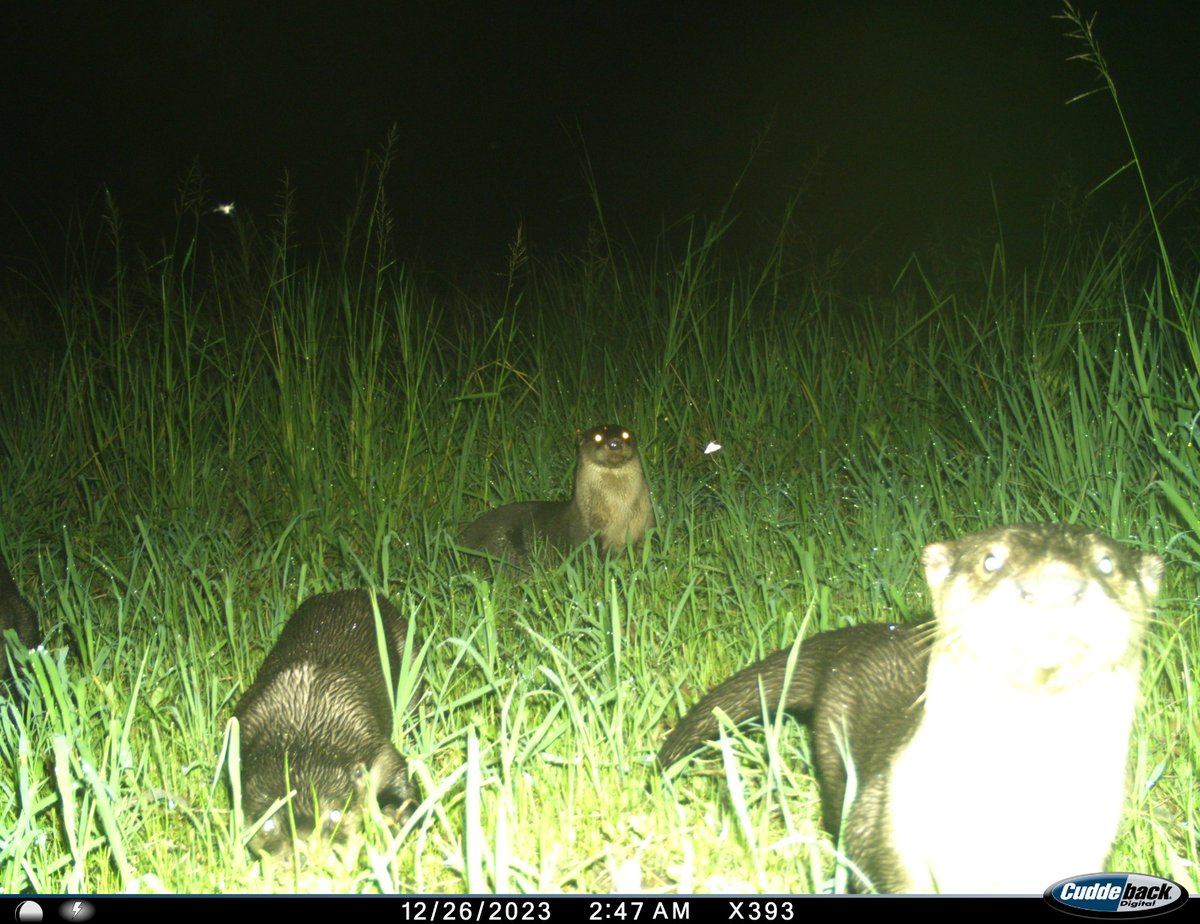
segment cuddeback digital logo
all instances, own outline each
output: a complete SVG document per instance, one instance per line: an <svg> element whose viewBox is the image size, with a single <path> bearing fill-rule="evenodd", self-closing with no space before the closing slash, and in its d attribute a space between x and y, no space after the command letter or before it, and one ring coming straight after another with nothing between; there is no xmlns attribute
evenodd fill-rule
<svg viewBox="0 0 1200 924"><path fill-rule="evenodd" d="M1129 917L1142 917L1162 914L1179 907L1188 900L1188 891L1175 882L1148 875L1131 873L1099 873L1078 876L1063 880L1049 887L1043 894L1049 904L1062 911L1082 916L1101 917L1117 914Z"/></svg>

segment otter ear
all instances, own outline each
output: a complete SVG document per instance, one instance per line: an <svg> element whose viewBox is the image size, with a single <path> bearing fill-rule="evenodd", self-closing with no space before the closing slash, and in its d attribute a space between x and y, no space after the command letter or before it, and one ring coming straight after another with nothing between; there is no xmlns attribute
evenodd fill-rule
<svg viewBox="0 0 1200 924"><path fill-rule="evenodd" d="M354 790L360 800L364 797L372 781L372 775L365 763L359 762L354 767L351 773L351 779Z"/></svg>
<svg viewBox="0 0 1200 924"><path fill-rule="evenodd" d="M372 759L369 769L370 784L376 795L376 800L381 804L401 803L410 798L410 787L408 777L407 763L394 747L389 745L380 749ZM368 772L364 767L364 776Z"/></svg>
<svg viewBox="0 0 1200 924"><path fill-rule="evenodd" d="M1139 570L1139 577L1149 600L1153 601L1156 597L1160 588L1161 580L1164 569L1163 561L1159 556L1148 553L1143 553Z"/></svg>
<svg viewBox="0 0 1200 924"><path fill-rule="evenodd" d="M922 560L928 584L931 589L936 591L946 582L952 570L953 558L949 545L945 543L934 543L925 547L922 556Z"/></svg>

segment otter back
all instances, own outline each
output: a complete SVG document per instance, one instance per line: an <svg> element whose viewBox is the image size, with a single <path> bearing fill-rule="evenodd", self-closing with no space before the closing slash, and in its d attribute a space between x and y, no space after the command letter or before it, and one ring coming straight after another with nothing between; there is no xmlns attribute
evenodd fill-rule
<svg viewBox="0 0 1200 924"><path fill-rule="evenodd" d="M0 682L7 678L9 670L7 654L7 645L3 643L4 634L9 630L14 631L19 642L27 648L37 647L41 640L40 632L35 612L21 594L4 559L0 556Z"/></svg>
<svg viewBox="0 0 1200 924"><path fill-rule="evenodd" d="M596 536L601 552L607 555L623 551L627 544L642 545L647 530L657 524L634 433L618 425L606 424L581 433L577 441L577 464L574 493L570 501L528 501L506 505L485 513L462 530L457 542L466 548L479 550L511 564L524 565L539 543L565 553Z"/></svg>
<svg viewBox="0 0 1200 924"><path fill-rule="evenodd" d="M414 798L406 763L392 743L393 712L380 660L370 592L358 590L322 594L306 600L294 613L234 712L240 723L243 805L248 817L257 820L278 799L296 790L290 806L299 831L311 831L319 817L322 827L345 823L345 809L356 807L369 782L373 783L380 805L401 808ZM380 596L377 602L393 678L399 673L408 624L397 609ZM262 848L273 849L288 840L287 807L263 825Z"/></svg>
<svg viewBox="0 0 1200 924"><path fill-rule="evenodd" d="M666 768L715 732L712 710L719 707L737 722L761 714L760 687L770 709L783 705L810 723L825 825L869 885L880 891L1035 893L1080 870L1099 870L1112 844L1124 802L1125 761L1137 692L1142 634L1161 580L1162 561L1079 526L1020 523L928 546L922 555L937 620L918 627L862 626L822 633L802 642L790 687L783 689L789 651L777 652L716 688L690 711L664 745L659 759ZM843 811L847 775L841 754L847 749L854 768L857 795Z"/></svg>

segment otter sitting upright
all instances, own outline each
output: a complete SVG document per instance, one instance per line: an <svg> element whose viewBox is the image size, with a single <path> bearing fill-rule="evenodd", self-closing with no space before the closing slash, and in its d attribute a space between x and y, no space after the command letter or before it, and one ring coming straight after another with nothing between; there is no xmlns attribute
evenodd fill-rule
<svg viewBox="0 0 1200 924"><path fill-rule="evenodd" d="M782 705L809 722L825 827L840 842L858 885L885 892L1038 893L1065 876L1100 870L1116 834L1124 804L1127 752L1138 692L1142 638L1162 576L1162 560L1075 525L1024 524L991 529L925 548L923 560L936 620L917 626L863 625L820 633L800 643L789 687L783 689L791 649L775 653L718 686L689 711L661 748L659 762L666 769L717 732L716 708L737 723ZM845 752L852 764L856 790L847 803Z"/></svg>
<svg viewBox="0 0 1200 924"><path fill-rule="evenodd" d="M532 501L513 503L491 510L463 528L457 540L461 546L480 551L515 566L524 564L538 542L564 553L596 536L602 554L610 554L624 550L627 544L639 546L656 521L635 438L631 430L608 423L579 434L574 496L569 501Z"/></svg>

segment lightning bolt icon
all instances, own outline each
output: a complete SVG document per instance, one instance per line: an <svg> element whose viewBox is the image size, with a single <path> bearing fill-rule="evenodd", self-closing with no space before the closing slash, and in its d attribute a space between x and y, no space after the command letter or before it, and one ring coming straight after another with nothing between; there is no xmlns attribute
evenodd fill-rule
<svg viewBox="0 0 1200 924"><path fill-rule="evenodd" d="M74 904L72 911L72 917L75 917L79 912L81 908L82 902L76 901Z"/></svg>

